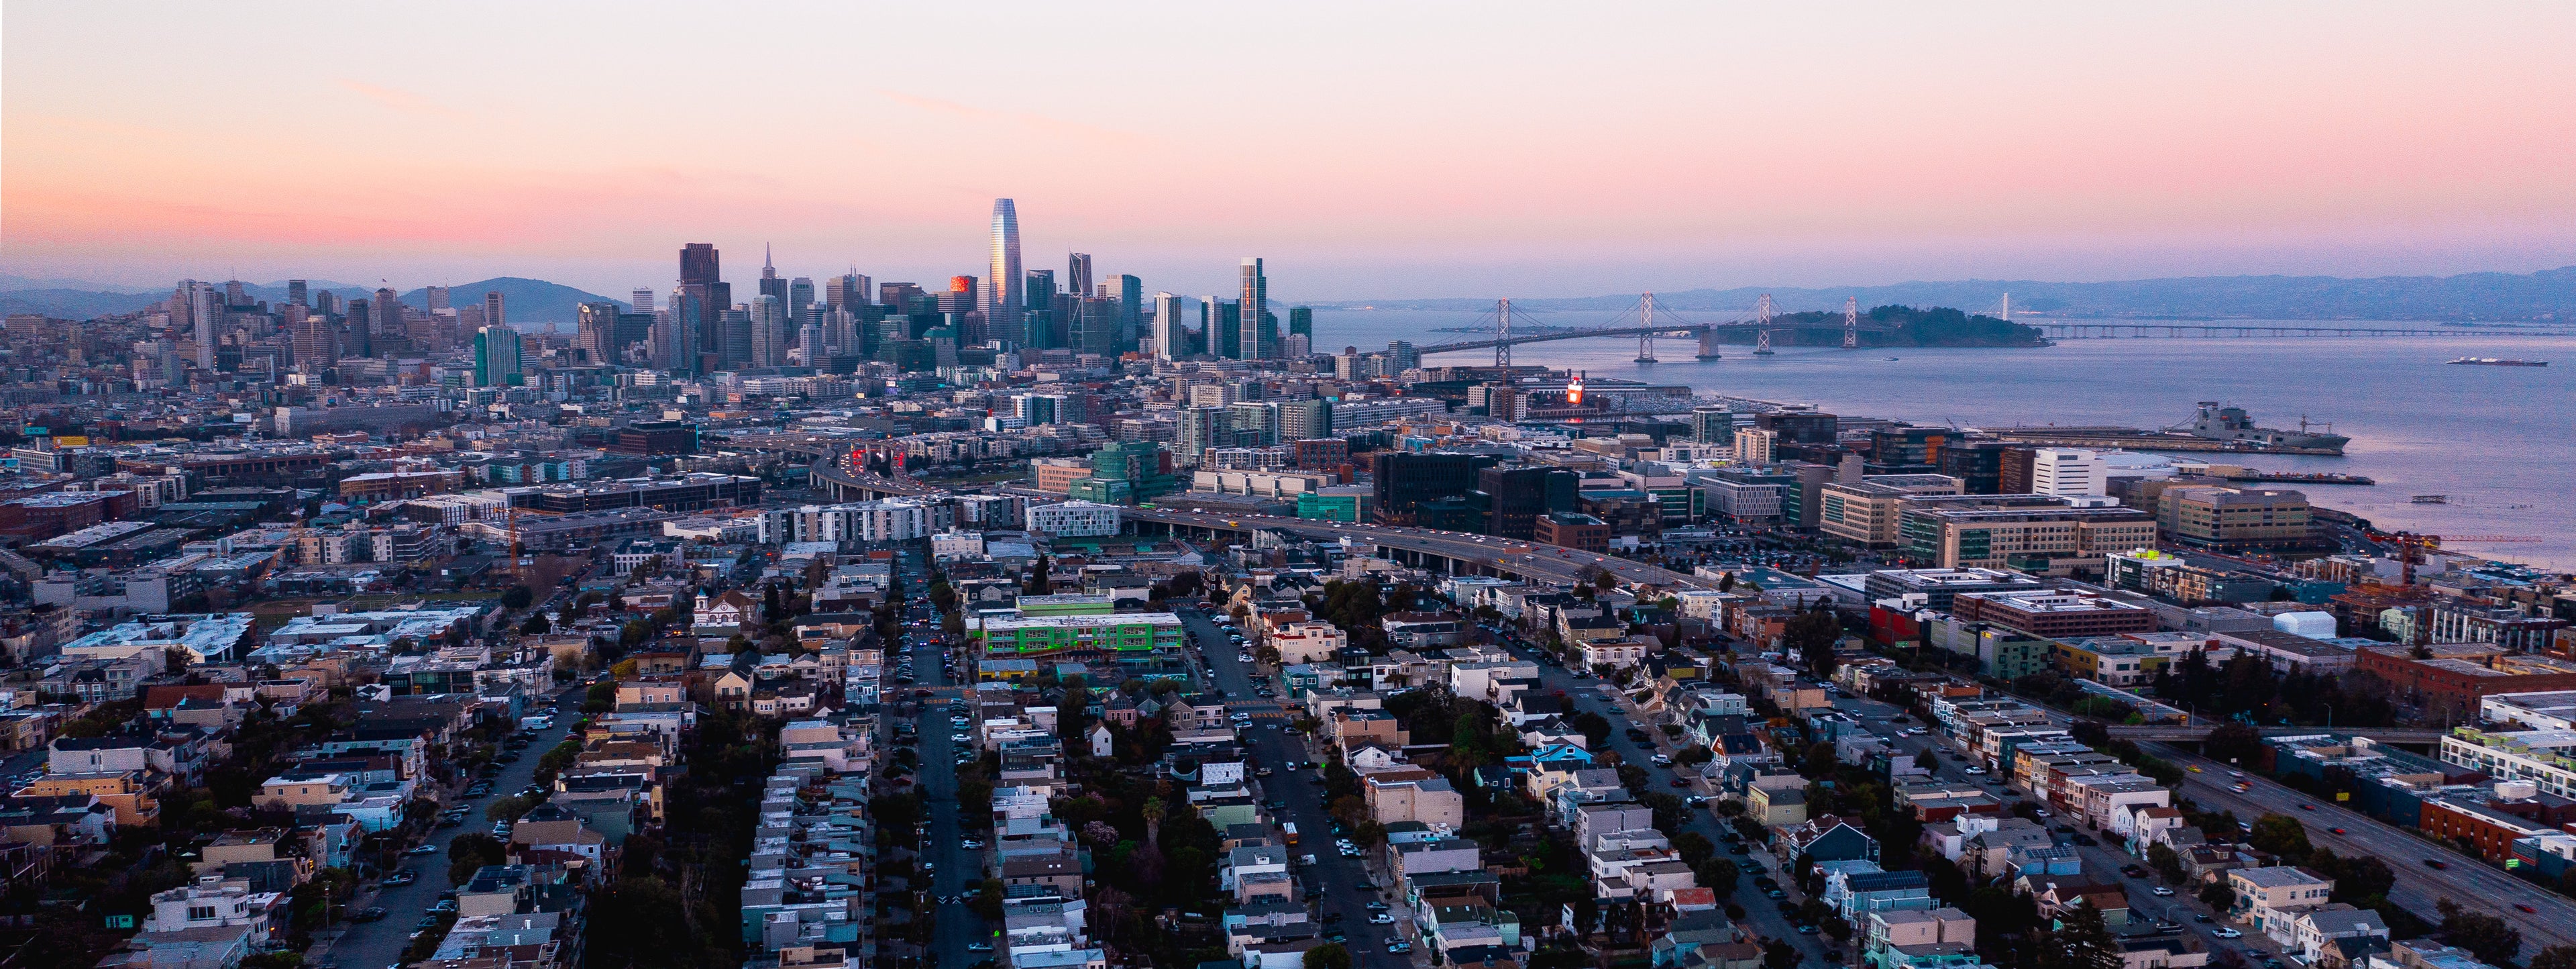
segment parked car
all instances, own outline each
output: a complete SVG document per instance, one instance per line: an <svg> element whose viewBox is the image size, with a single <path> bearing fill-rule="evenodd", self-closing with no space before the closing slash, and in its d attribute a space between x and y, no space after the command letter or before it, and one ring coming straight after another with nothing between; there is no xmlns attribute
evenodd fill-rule
<svg viewBox="0 0 2576 969"><path fill-rule="evenodd" d="M365 923L369 923L382 920L388 916L388 911L382 907L367 907L350 914L351 921Z"/></svg>

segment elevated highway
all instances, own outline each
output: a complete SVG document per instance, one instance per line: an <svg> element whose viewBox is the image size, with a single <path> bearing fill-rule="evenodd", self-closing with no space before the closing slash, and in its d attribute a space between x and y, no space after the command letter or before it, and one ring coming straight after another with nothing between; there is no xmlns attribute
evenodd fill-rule
<svg viewBox="0 0 2576 969"><path fill-rule="evenodd" d="M2447 731L2434 728L2387 728L2333 729L2313 727L2272 727L2259 730L2264 737L2303 736L2330 733L2368 738L2378 742L2400 745L2436 745ZM2185 725L2116 725L2108 728L2109 736L2140 742L2197 743L2205 740L2217 725L2204 721Z"/></svg>
<svg viewBox="0 0 2576 969"><path fill-rule="evenodd" d="M832 495L836 501L870 501L891 498L918 498L946 494L946 489L907 478L892 478L842 467L837 457L828 456L815 461L809 468L809 486Z"/></svg>
<svg viewBox="0 0 2576 969"><path fill-rule="evenodd" d="M1158 527L1172 534L1213 539L1248 539L1255 530L1274 529L1309 539L1372 544L1390 559L1453 574L1488 575L1567 584L1581 580L1590 567L1610 572L1625 585L1677 590L1702 588L1704 584L1694 577L1625 559L1524 540L1433 530L1290 518L1202 513L1179 509L1130 509L1124 517L1139 528Z"/></svg>

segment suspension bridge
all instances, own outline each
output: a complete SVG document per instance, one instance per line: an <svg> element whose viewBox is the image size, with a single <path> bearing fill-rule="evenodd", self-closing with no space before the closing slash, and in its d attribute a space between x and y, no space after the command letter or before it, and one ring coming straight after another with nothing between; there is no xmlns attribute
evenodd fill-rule
<svg viewBox="0 0 2576 969"><path fill-rule="evenodd" d="M1765 293L1753 311L1744 317L1715 323L1693 321L1669 310L1658 310L1653 293L1645 293L1614 325L1633 317L1637 324L1516 334L1512 332L1515 312L1509 299L1498 300L1494 310L1482 319L1490 321L1493 335L1487 339L1458 341L1417 347L1421 355L1492 349L1496 368L1512 367L1512 348L1522 344L1579 339L1636 337L1639 342L1638 363L1658 362L1656 338L1696 339L1695 360L1720 360L1721 334L1750 332L1756 335L1754 355L1770 355L1772 332L1784 329L1816 329L1813 324L1794 325L1775 322L1771 297ZM1847 299L1843 323L1843 348L1858 348L1859 333L1893 331L1893 326L1861 317L1855 298Z"/></svg>
<svg viewBox="0 0 2576 969"><path fill-rule="evenodd" d="M2306 338L2464 337L2481 338L2508 337L2576 337L2576 331L2491 327L2432 327L2406 328L2359 326L2347 324L2257 324L2102 321L2054 321L2022 320L2022 325L2034 327L2052 339L2167 338Z"/></svg>

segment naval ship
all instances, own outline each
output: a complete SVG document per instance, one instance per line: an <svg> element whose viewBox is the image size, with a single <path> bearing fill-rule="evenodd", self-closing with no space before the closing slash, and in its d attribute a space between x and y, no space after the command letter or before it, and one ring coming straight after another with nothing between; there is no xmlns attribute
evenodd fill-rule
<svg viewBox="0 0 2576 969"><path fill-rule="evenodd" d="M2322 425L2323 431L2312 430L2309 421L2302 415L2299 429L2295 431L2257 427L2243 408L2223 405L2215 401L2198 401L2195 418L2189 425L2172 428L2205 439L2255 444L2260 446L2340 453L2350 438L2332 433L2330 425Z"/></svg>

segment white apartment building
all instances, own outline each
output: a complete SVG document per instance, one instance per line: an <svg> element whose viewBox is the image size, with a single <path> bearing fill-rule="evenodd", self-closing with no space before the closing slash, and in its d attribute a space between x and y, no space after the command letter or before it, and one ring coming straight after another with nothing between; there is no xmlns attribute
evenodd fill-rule
<svg viewBox="0 0 2576 969"><path fill-rule="evenodd" d="M825 506L808 505L793 509L766 511L760 516L759 539L763 544L786 544L792 542L826 542L844 544L907 541L929 536L931 519L929 508L917 502L896 499Z"/></svg>
<svg viewBox="0 0 2576 969"><path fill-rule="evenodd" d="M1767 464L1775 461L1775 452L1778 436L1777 431L1754 428L1742 428L1735 431L1734 439L1735 455L1739 463L1750 464Z"/></svg>
<svg viewBox="0 0 2576 969"><path fill-rule="evenodd" d="M1027 531L1063 537L1109 536L1118 534L1121 524L1121 506L1069 500L1062 503L1032 506L1026 512Z"/></svg>

